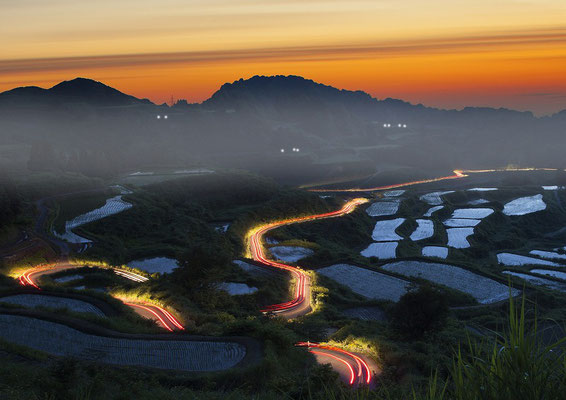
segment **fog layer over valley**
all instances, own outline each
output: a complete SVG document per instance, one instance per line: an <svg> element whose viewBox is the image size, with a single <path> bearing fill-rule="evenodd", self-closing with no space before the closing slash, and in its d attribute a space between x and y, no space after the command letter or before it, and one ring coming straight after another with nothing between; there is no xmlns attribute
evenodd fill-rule
<svg viewBox="0 0 566 400"><path fill-rule="evenodd" d="M378 100L361 91L340 90L296 76L255 77L226 84L202 104L190 104L180 99L173 106L159 105L127 95L96 81L81 78L63 82L49 89L34 87L17 88L0 94L0 165L2 170L17 173L32 171L76 171L87 175L104 177L118 173L159 173L161 168L201 167L205 166L249 169L293 184L330 183L345 178L358 179L376 174L383 180L399 181L406 176L431 176L457 168L503 167L507 165L564 167L563 149L566 112L539 118L528 112L519 112L502 109L466 108L460 111L436 109L392 99Z"/></svg>

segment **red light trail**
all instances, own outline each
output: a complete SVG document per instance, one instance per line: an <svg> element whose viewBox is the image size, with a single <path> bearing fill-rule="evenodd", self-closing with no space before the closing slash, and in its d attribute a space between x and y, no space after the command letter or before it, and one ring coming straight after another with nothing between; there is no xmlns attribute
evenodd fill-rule
<svg viewBox="0 0 566 400"><path fill-rule="evenodd" d="M248 240L249 252L254 260L268 266L287 271L296 279L295 297L287 302L266 306L263 312L282 313L301 315L310 312L310 278L300 268L271 260L266 257L262 243L263 237L267 232L285 225L342 216L351 213L360 205L367 202L367 198L357 198L347 202L341 209L331 212L283 220L270 223L252 229L248 234ZM358 384L370 384L372 380L372 373L366 361L361 357L338 347L308 342L298 342L296 346L307 347L308 351L320 357L327 357L346 365L350 374L349 385L355 385L357 375ZM554 171L558 169L546 168L512 168L507 169L463 170L454 170L453 175L369 188L331 189L308 189L312 192L368 192L386 190L421 184L468 177L472 173L500 172L505 171L533 171L537 170ZM185 330L179 321L168 311L158 306L144 302L140 304L132 303L122 300L124 304L132 308L141 315L145 312L151 315L166 329L171 332L176 329ZM80 266L65 264L42 265L28 270L19 276L20 285L29 286L41 290L37 282L37 278L44 274L49 274L67 269L76 268ZM149 280L145 277L129 271L113 268L114 272L119 275L136 282L143 282Z"/></svg>
<svg viewBox="0 0 566 400"><path fill-rule="evenodd" d="M310 342L300 342L295 345L301 347L306 347L309 352L323 356L327 356L340 362L346 364L351 372L350 384L353 385L355 381L356 374L358 379L358 384L370 384L373 377L370 368L365 360L359 356L355 354L337 347ZM325 351L315 351L310 348L316 348L320 350L327 350ZM357 374L353 373L357 370Z"/></svg>
<svg viewBox="0 0 566 400"><path fill-rule="evenodd" d="M132 303L122 300L122 302L135 310L139 314L143 316L149 316L159 322L162 327L170 331L186 329L182 325L170 312L159 306L138 300L141 304ZM19 278L20 284L24 286L31 286L41 291L38 280L42 275L46 275L70 269L80 268L80 265L64 264L53 264L32 268L24 272ZM146 277L129 271L113 268L114 272L119 275L135 282L143 282L149 280ZM143 314L142 310L150 314Z"/></svg>
<svg viewBox="0 0 566 400"><path fill-rule="evenodd" d="M266 306L261 312L286 313L290 316L293 311L297 315L302 315L310 312L310 294L307 290L310 286L310 278L300 268L271 260L266 257L262 241L263 237L267 232L285 225L341 216L353 212L357 206L369 201L362 197L348 202L339 210L333 212L277 221L263 225L251 230L249 234L249 252L254 260L268 266L287 271L296 279L295 297L287 302ZM472 173L479 173L508 171L557 170L549 168L510 168L506 169L466 170L454 170L452 175L440 177L369 188L331 189L308 189L312 192L368 192L386 190L440 181L465 178ZM359 376L364 376L362 371L366 371L366 383L371 383L371 372L365 361L360 357L339 348L312 344L306 346L320 348L347 356L355 361ZM353 366L347 361L335 354L323 353L346 364L353 372ZM300 346L305 344L299 342ZM321 353L310 350L314 353Z"/></svg>
<svg viewBox="0 0 566 400"><path fill-rule="evenodd" d="M172 332L176 328L180 330L184 330L184 327L168 312L164 309L158 306L146 303L143 305L134 303L124 302L124 303L132 308L146 311L155 316L164 328Z"/></svg>
<svg viewBox="0 0 566 400"><path fill-rule="evenodd" d="M267 232L285 225L341 216L348 214L354 211L358 205L362 204L368 201L366 198L358 198L349 201L340 209L332 212L289 219L273 222L253 229L249 235L249 250L253 259L265 265L275 268L287 271L295 278L296 282L295 297L291 300L287 302L267 306L261 311L266 312L282 313L291 310L295 310L301 306L300 314L305 314L310 311L310 294L307 293L310 286L310 278L305 272L296 267L268 259L265 255L264 248L262 243L263 237Z"/></svg>
<svg viewBox="0 0 566 400"><path fill-rule="evenodd" d="M349 369L351 376L349 383L352 385L354 384L355 376L355 374L352 366L350 363L343 359L330 353L316 351L314 350L309 350L309 352L334 359L346 365Z"/></svg>
<svg viewBox="0 0 566 400"><path fill-rule="evenodd" d="M453 175L414 181L388 185L369 188L359 188L337 189L307 189L311 192L368 192L386 190L394 189L409 186L436 182L445 180L458 179L464 178L469 176L469 174L479 173L500 172L509 172L532 171L556 171L559 169L551 168L503 168L499 169L469 170L454 170Z"/></svg>
<svg viewBox="0 0 566 400"><path fill-rule="evenodd" d="M295 297L290 301L265 307L262 312L284 313L302 315L310 312L310 294L308 290L310 286L310 278L299 268L268 259L265 255L262 239L266 233L281 226L321 219L337 217L351 213L360 205L367 202L367 198L358 198L348 201L341 209L332 212L290 219L274 222L255 228L249 235L249 249L253 259L265 265L290 272L296 280ZM329 346L306 342L298 342L296 346L307 347L311 353L330 358L346 365L350 372L349 384L353 386L356 381L356 370L359 384L370 384L372 380L372 374L367 362L360 357L352 353L334 346ZM323 351L312 350L311 347L315 347Z"/></svg>

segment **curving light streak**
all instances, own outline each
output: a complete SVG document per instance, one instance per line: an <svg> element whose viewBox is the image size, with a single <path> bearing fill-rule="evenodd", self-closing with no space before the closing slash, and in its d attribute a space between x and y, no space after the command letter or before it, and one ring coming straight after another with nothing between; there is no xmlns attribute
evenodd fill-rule
<svg viewBox="0 0 566 400"><path fill-rule="evenodd" d="M182 330L186 330L185 329L180 323L173 315L163 308L159 307L160 306L156 306L154 307L158 307L161 311L173 325L175 325L178 329Z"/></svg>
<svg viewBox="0 0 566 400"><path fill-rule="evenodd" d="M42 267L37 267L30 269L26 271L18 278L21 285L26 286L32 286L39 290L41 290L36 280L36 275L41 275L45 272L53 268L53 266L46 266Z"/></svg>
<svg viewBox="0 0 566 400"><path fill-rule="evenodd" d="M115 274L116 274L125 278L131 280L135 282L145 282L149 280L147 277L131 272L126 270L118 269L113 269Z"/></svg>
<svg viewBox="0 0 566 400"><path fill-rule="evenodd" d="M158 313L151 308L147 306L131 303L125 302L123 303L127 305L134 308L139 308L147 311L154 315L161 323L163 327L172 332L173 330L164 320Z"/></svg>
<svg viewBox="0 0 566 400"><path fill-rule="evenodd" d="M350 382L349 380L350 385L354 385L355 375L352 365L347 361L337 356L330 353L317 351L313 350L309 350L311 353L329 357L341 362L347 366L350 372Z"/></svg>
<svg viewBox="0 0 566 400"><path fill-rule="evenodd" d="M455 179L459 179L467 177L471 174L476 173L503 172L539 171L556 171L559 169L553 168L540 168L530 167L528 168L502 168L494 169L472 170L454 170L453 175L414 181L382 186L367 188L330 189L307 189L311 192L370 192L374 191L387 190L420 184L431 183L446 180Z"/></svg>
<svg viewBox="0 0 566 400"><path fill-rule="evenodd" d="M370 369L366 361L361 357L355 354L340 348L334 346L324 345L318 343L312 342L299 342L294 345L300 347L307 347L310 352L312 352L311 347L317 348L340 353L352 358L356 362L358 374L357 374L360 379L360 383L364 382L369 385L372 379L372 374ZM365 380L363 379L365 374Z"/></svg>
<svg viewBox="0 0 566 400"><path fill-rule="evenodd" d="M295 296L291 301L268 306L261 312L283 312L296 307L304 303L305 299L306 287L309 280L308 276L299 268L268 259L265 254L262 239L267 232L285 225L321 219L337 217L353 212L357 206L368 201L366 198L359 198L348 201L341 209L332 212L289 219L274 222L264 225L252 229L248 235L249 238L248 243L249 252L254 260L268 266L287 271L295 278L296 282Z"/></svg>
<svg viewBox="0 0 566 400"><path fill-rule="evenodd" d="M80 268L79 266L73 265L51 265L47 266L32 268L26 271L18 278L21 285L26 286L32 286L41 291L37 280L41 275L59 272L68 269ZM170 312L159 306L148 303L144 305L129 303L122 300L123 303L131 307L144 309L154 315L161 324L169 331L174 331L166 321L168 321L175 328L182 330L186 330L183 326ZM148 278L138 274L129 271L118 269L113 269L116 274L136 282L144 282L148 280Z"/></svg>

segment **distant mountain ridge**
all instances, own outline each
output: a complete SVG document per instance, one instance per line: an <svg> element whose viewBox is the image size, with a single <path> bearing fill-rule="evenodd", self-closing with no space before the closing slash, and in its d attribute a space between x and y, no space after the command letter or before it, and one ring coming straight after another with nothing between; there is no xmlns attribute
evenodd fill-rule
<svg viewBox="0 0 566 400"><path fill-rule="evenodd" d="M196 105L181 101L171 107L136 98L94 80L79 78L59 83L51 88L21 87L0 94L0 142L35 146L34 154L41 154L49 146L53 147L51 161L41 159L33 165L47 166L55 164L66 170L86 170L95 164L100 171L116 164L118 169L137 168L147 162L157 165L214 157L217 163L245 168L262 163L266 168L283 149L300 148L313 164L324 165L342 160L345 164L335 168L348 168L361 163L371 170L387 165L400 165L418 169L428 166L441 169L498 167L513 164L528 166L566 166L563 155L565 146L566 111L547 117L536 117L530 112L468 106L462 110L444 110L394 99L377 99L362 91L342 90L297 76L271 76L257 76L224 84L208 99ZM29 157L18 155L14 159Z"/></svg>
<svg viewBox="0 0 566 400"><path fill-rule="evenodd" d="M250 107L254 101L261 104L272 103L285 106L323 100L329 103L348 102L349 108L381 104L388 109L472 113L488 114L493 113L506 113L532 116L531 111L520 111L504 108L480 107L466 107L461 110L451 109L440 109L419 104L414 104L398 99L391 98L377 99L362 90L353 90L340 89L295 75L285 75L265 76L257 75L247 79L242 78L231 83L225 83L208 99L199 104L187 104L187 107L201 106L208 109L227 107ZM27 100L33 102L42 101L74 101L99 106L157 105L147 99L140 99L122 92L95 80L79 77L68 81L63 81L48 89L33 86L17 87L0 93L0 105L15 101L20 102ZM566 113L566 110L555 114Z"/></svg>
<svg viewBox="0 0 566 400"><path fill-rule="evenodd" d="M126 106L130 105L149 104L154 104L146 99L139 99L133 96L125 94L115 89L100 82L94 80L83 78L74 78L76 79L62 82L48 89L32 86L15 88L6 92L0 93L0 105L7 105L12 104L21 105L26 102L36 105L39 103L46 103L44 105L64 103L80 103L98 107Z"/></svg>

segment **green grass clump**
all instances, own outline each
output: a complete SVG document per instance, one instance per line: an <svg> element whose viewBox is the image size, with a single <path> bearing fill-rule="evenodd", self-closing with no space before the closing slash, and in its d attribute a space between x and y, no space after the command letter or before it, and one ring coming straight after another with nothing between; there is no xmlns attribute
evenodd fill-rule
<svg viewBox="0 0 566 400"><path fill-rule="evenodd" d="M557 399L562 397L566 391L566 357L562 347L566 341L566 337L549 344L543 344L536 319L533 326L527 326L525 311L525 297L520 307L516 307L511 296L509 310L509 325L502 334L497 334L494 343L490 346L469 341L466 355L459 349L455 359L451 374L453 398L460 400L483 399L487 400L544 399Z"/></svg>

